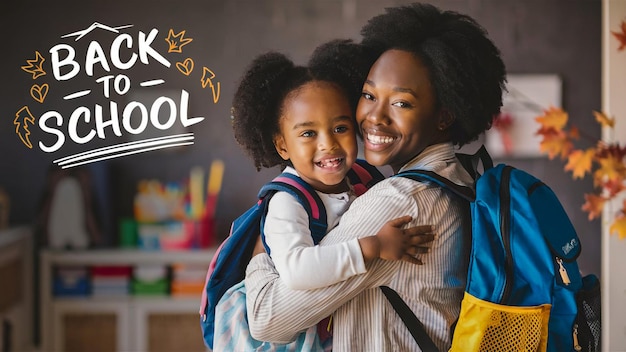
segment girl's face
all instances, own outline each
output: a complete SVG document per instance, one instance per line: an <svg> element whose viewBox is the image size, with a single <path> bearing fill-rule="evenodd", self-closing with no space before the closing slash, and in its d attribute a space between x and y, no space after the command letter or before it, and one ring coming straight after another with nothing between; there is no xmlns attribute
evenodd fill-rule
<svg viewBox="0 0 626 352"><path fill-rule="evenodd" d="M282 115L279 120L280 132L274 139L275 148L284 160L290 160L302 179L312 185L315 189L325 193L339 193L347 190L347 185L345 177L355 161L358 151L356 139L356 131L353 121L353 115L348 100L343 92L336 86L327 82L314 81L307 83L296 90L289 93L285 99L282 109Z"/></svg>
<svg viewBox="0 0 626 352"><path fill-rule="evenodd" d="M418 57L409 52L400 50L389 50L382 54L372 67L364 85L362 97L359 101L356 116L358 125L363 135L365 159L370 163L377 166L390 165L395 172L430 145L445 141L447 137L439 128L448 126L441 121L442 115L436 105L436 99L427 68Z"/></svg>

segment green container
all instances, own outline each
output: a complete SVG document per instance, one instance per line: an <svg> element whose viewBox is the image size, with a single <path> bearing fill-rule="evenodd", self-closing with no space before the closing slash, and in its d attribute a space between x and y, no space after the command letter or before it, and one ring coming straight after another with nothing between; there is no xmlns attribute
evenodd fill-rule
<svg viewBox="0 0 626 352"><path fill-rule="evenodd" d="M135 295L156 295L160 296L169 294L169 281L165 278L152 281L148 282L135 279L132 280L132 293Z"/></svg>
<svg viewBox="0 0 626 352"><path fill-rule="evenodd" d="M125 218L120 221L119 228L119 243L120 247L125 248L133 248L137 247L138 238L137 227L137 223L134 219L130 218Z"/></svg>

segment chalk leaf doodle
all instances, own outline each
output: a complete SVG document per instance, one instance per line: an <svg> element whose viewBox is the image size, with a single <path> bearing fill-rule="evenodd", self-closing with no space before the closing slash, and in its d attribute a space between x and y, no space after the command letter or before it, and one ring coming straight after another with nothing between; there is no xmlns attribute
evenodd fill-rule
<svg viewBox="0 0 626 352"><path fill-rule="evenodd" d="M31 87L30 92L31 97L35 100L40 103L43 103L46 97L48 92L49 86L47 83L45 83L41 85L35 84Z"/></svg>
<svg viewBox="0 0 626 352"><path fill-rule="evenodd" d="M30 132L28 127L33 124L34 124L35 120L28 107L24 106L17 112L14 120L14 124L16 127L16 133L24 144L29 148L32 149L32 144L29 139Z"/></svg>
<svg viewBox="0 0 626 352"><path fill-rule="evenodd" d="M183 46L189 43L194 39L190 38L184 38L186 30L183 30L177 34L174 34L174 31L171 29L169 29L168 37L164 40L169 44L168 53L176 52L181 54Z"/></svg>
<svg viewBox="0 0 626 352"><path fill-rule="evenodd" d="M32 74L32 80L36 79L41 76L46 75L46 73L43 68L43 62L46 60L42 56L39 51L35 51L36 59L27 60L27 65L20 67L26 72Z"/></svg>
<svg viewBox="0 0 626 352"><path fill-rule="evenodd" d="M203 75L201 79L202 87L202 88L206 88L208 84L212 91L213 98L214 104L215 102L216 104L219 99L221 87L219 82L218 81L216 85L213 84L212 79L215 78L215 73L214 75L213 71L206 67L203 67Z"/></svg>
<svg viewBox="0 0 626 352"><path fill-rule="evenodd" d="M173 61L177 70L186 76L191 76L196 62L188 55L181 58L184 46L191 43L194 39L185 37L186 30L177 31L170 28L166 37L159 34L159 29L153 28L146 32L133 29L135 25L111 26L94 21L89 27L61 36L62 41L45 50L35 52L35 58L28 58L21 68L24 72L31 74L34 80L50 72L50 81L31 84L29 93L32 99L42 105L23 106L17 111L13 120L16 134L25 146L32 150L34 145L46 153L58 152L67 141L80 145L98 141L99 148L57 158L53 162L63 169L114 158L156 150L194 144L194 132L180 130L204 121L205 117L191 115L190 93L185 88L167 89L166 77L159 77L159 68L171 69ZM218 103L221 85L213 71L204 66L200 82L203 89L211 87L214 104ZM134 66L150 66L150 76L135 82L132 74ZM101 141L120 137L129 138L123 142L101 147ZM48 94L53 89L63 100L56 102L50 102L52 95ZM94 37L93 31L100 31L97 41ZM136 138L145 132L151 137ZM38 129L36 134L31 134L33 125ZM165 44L159 38L164 38L168 44L166 53ZM192 79L198 89L196 77ZM41 52L50 54L44 58ZM74 44L81 40L86 43ZM141 76L147 70L141 70Z"/></svg>
<svg viewBox="0 0 626 352"><path fill-rule="evenodd" d="M187 76L189 76L193 70L194 66L194 62L191 58L187 58L182 62L177 62L176 65L177 69L182 73Z"/></svg>

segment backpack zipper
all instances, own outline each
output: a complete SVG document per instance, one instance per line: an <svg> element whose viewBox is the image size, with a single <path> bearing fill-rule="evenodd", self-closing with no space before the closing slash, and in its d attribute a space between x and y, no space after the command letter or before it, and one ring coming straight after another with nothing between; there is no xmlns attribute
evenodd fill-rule
<svg viewBox="0 0 626 352"><path fill-rule="evenodd" d="M513 285L513 260L511 251L510 234L510 193L509 189L510 183L510 176L513 168L510 166L505 166L502 172L500 191L500 227L502 239L505 251L505 285L500 303L505 303L509 298Z"/></svg>
<svg viewBox="0 0 626 352"><path fill-rule="evenodd" d="M573 342L574 348L576 351L580 351L582 350L582 346L581 348L578 338L578 324L574 324L573 335Z"/></svg>
<svg viewBox="0 0 626 352"><path fill-rule="evenodd" d="M556 261L559 267L559 273L561 277L563 284L568 285L572 282L571 281L568 274L566 269L563 264L563 259L562 259L559 257L555 257L556 259Z"/></svg>

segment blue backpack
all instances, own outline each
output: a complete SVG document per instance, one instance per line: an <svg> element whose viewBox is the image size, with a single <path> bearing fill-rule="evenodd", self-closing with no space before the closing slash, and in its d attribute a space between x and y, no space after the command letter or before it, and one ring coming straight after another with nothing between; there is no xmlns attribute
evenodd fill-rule
<svg viewBox="0 0 626 352"><path fill-rule="evenodd" d="M459 159L466 169L476 178L475 190L457 185L432 172L423 170L408 170L395 175L421 181L432 182L467 200L471 210L471 250L466 287L459 318L453 331L451 351L548 351L553 352L600 351L600 288L598 279L593 273L582 278L576 260L582 249L575 230L557 197L546 184L524 171L502 164L494 166L484 146L474 155L457 154ZM485 172L480 176L476 169L481 160ZM412 324L409 329L414 329L420 322Z"/></svg>
<svg viewBox="0 0 626 352"><path fill-rule="evenodd" d="M294 196L307 212L309 220L309 228L315 244L319 243L326 234L327 226L326 212L322 201L314 189L307 183L297 176L289 173L282 173L270 182L262 186L258 194L258 202L239 217L233 221L229 235L219 246L210 263L203 292L200 311L201 319L200 323L206 347L213 348L215 325L215 307L227 290L245 278L245 271L258 237L262 232L264 220L270 198L278 191L287 192ZM376 183L384 178L380 171L359 158L347 175L357 195L361 194Z"/></svg>

